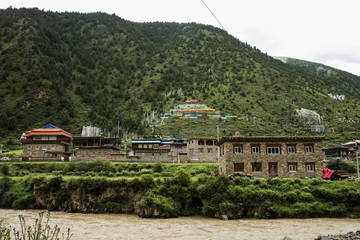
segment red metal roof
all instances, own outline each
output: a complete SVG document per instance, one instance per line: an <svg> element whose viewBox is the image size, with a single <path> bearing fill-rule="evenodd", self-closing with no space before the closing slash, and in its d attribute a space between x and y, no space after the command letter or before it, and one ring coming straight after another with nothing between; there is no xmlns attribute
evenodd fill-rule
<svg viewBox="0 0 360 240"><path fill-rule="evenodd" d="M72 138L72 134L69 133L51 124L49 124L45 126L44 127L25 132L25 137L37 135L41 135L44 136L48 135L65 136L71 138Z"/></svg>

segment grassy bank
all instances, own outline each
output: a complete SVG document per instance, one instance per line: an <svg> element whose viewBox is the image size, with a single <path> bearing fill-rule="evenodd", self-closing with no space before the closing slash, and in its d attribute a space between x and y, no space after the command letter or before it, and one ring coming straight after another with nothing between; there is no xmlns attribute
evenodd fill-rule
<svg viewBox="0 0 360 240"><path fill-rule="evenodd" d="M224 215L231 219L248 217L269 218L343 217L360 217L360 181L340 181L334 182L317 179L302 180L298 179L281 179L277 178L256 180L240 177L230 180L225 175L213 176L209 173L217 169L217 164L141 164L98 162L82 162L80 163L13 163L1 164L1 171L3 176L0 180L0 207L17 209L28 208L38 208L73 212L96 213L134 213L142 217L173 217L191 215L199 215L219 218Z"/></svg>

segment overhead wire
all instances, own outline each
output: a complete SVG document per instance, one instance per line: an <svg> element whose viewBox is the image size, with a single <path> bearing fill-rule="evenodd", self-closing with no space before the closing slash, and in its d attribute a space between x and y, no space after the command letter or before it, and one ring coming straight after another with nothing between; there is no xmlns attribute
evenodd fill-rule
<svg viewBox="0 0 360 240"><path fill-rule="evenodd" d="M226 30L219 20L207 5L204 1L205 0L201 0L202 2L209 11L219 24L222 28L222 29L226 31Z"/></svg>

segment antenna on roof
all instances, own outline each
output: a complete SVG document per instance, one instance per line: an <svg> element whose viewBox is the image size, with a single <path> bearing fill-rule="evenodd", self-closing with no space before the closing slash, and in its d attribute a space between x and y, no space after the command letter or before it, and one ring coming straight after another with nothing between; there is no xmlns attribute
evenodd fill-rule
<svg viewBox="0 0 360 240"><path fill-rule="evenodd" d="M224 27L215 15L211 10L206 4L204 1L205 0L201 0L202 2L209 11L220 25L222 28L222 29L226 31L226 29Z"/></svg>

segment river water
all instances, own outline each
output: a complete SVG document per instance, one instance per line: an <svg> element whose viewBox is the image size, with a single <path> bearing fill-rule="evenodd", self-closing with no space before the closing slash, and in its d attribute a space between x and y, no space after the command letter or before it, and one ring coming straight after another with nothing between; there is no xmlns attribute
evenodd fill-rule
<svg viewBox="0 0 360 240"><path fill-rule="evenodd" d="M223 221L215 219L200 217L183 217L168 219L141 219L135 215L117 214L88 214L56 212L51 212L50 226L57 224L65 234L69 227L73 235L72 240L91 240L102 239L106 240L119 239L193 239L198 239L211 240L220 239L273 240L279 240L286 236L290 237L293 240L300 240L313 239L320 235L339 234L360 230L360 219L332 218L292 219L276 219L272 220L254 219L247 219ZM18 215L23 215L28 225L32 224L38 216L39 210L16 210L0 209L0 219L5 218L7 223L19 230L19 224Z"/></svg>

